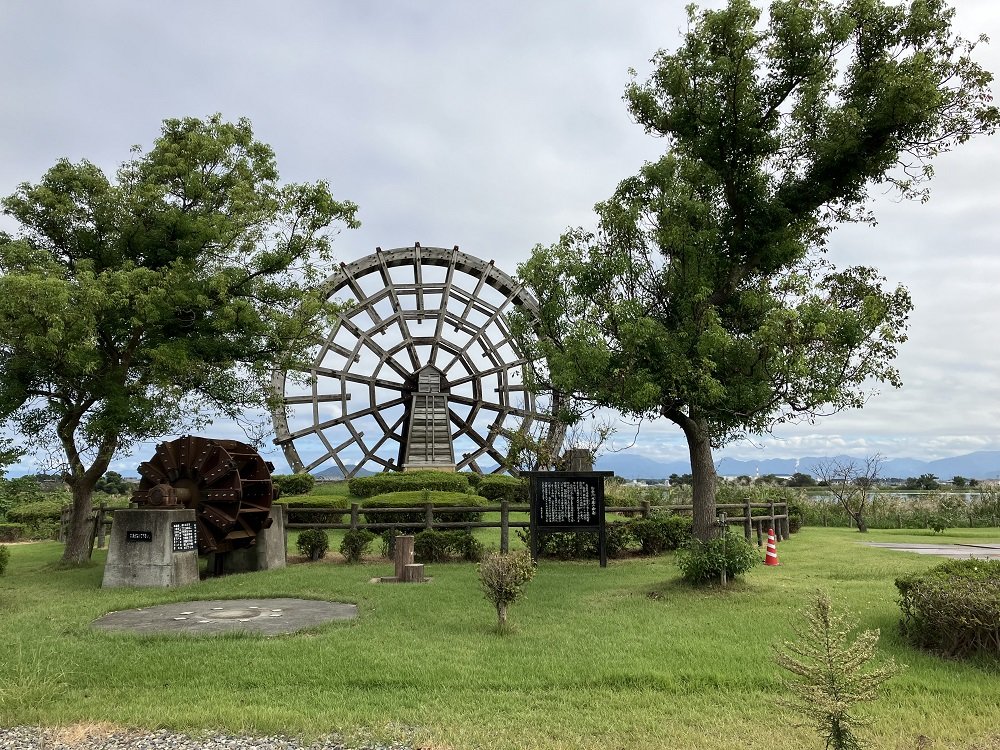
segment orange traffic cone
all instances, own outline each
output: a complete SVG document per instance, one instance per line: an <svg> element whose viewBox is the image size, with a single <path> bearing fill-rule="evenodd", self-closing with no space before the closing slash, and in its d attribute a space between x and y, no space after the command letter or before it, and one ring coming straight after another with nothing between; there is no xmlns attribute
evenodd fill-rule
<svg viewBox="0 0 1000 750"><path fill-rule="evenodd" d="M774 566L780 565L779 564L776 548L776 543L775 534L773 528L769 528L765 560L765 565Z"/></svg>

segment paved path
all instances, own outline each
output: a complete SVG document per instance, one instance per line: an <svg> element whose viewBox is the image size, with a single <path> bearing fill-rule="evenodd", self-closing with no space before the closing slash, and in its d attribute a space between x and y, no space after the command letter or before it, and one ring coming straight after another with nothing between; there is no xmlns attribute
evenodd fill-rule
<svg viewBox="0 0 1000 750"><path fill-rule="evenodd" d="M232 599L182 602L110 613L94 621L92 627L104 630L124 630L141 633L174 633L190 635L209 635L237 631L268 635L287 634L332 621L354 619L358 615L357 605L315 600L280 598L268 599Z"/></svg>
<svg viewBox="0 0 1000 750"><path fill-rule="evenodd" d="M873 543L865 542L866 546L877 547L919 554L940 556L955 559L1000 559L1000 543L935 544L903 543Z"/></svg>

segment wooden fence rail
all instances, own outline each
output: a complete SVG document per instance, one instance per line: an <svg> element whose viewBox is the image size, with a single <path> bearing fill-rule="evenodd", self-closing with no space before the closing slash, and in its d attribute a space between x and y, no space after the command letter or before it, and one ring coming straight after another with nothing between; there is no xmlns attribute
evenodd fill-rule
<svg viewBox="0 0 1000 750"><path fill-rule="evenodd" d="M503 499L498 505L435 507L432 503L404 508L364 508L358 503L353 503L349 509L313 508L290 508L289 512L299 517L314 515L341 515L342 521L302 522L286 523L287 530L313 528L351 530L365 529L375 531L404 528L411 529L421 527L426 530L489 528L499 528L501 533L501 551L509 551L509 529L530 527L529 521L510 520L510 513L529 513L530 506L523 504L512 504ZM720 511L741 510L743 516L727 516L727 524L734 526L742 526L745 538L750 542L756 531L757 546L763 546L764 528L773 528L777 537L783 540L789 537L787 508L785 502L752 503L748 500L739 504L720 504L715 507ZM656 513L675 513L690 514L692 505L653 505L645 500L640 506L607 506L605 512L635 517L650 518ZM500 513L500 519L491 521L440 521L434 514L448 514L457 512ZM381 515L422 512L424 520L417 522L370 521L361 519L362 514L367 520ZM767 513L754 514L754 510L766 510ZM349 520L343 520L343 516L349 516Z"/></svg>
<svg viewBox="0 0 1000 750"><path fill-rule="evenodd" d="M530 524L527 520L510 520L511 513L530 513L530 506L502 500L499 504L486 506L437 507L432 503L406 508L364 508L358 503L353 503L349 509L321 508L290 508L298 516L323 515L350 516L347 522L299 522L286 524L286 530L312 528L353 530L366 529L376 531L420 527L433 530L487 528L499 528L501 536L500 545L502 551L509 551L509 529L529 528ZM750 542L755 533L757 545L762 546L765 529L773 528L778 540L786 540L790 537L786 502L753 503L748 500L742 503L716 505L717 511L727 511L727 524L734 526L742 526L745 538ZM606 506L606 512L625 516L647 518L662 513L691 514L692 505L654 505L644 500L639 506ZM102 503L93 511L91 547L105 547L107 531L111 528L113 511ZM441 521L435 516L456 512L500 513L500 519L491 521ZM422 510L423 522L395 522L391 521L367 522L360 516L375 517L382 515L390 516ZM64 508L61 517L59 541L66 542L69 523L70 508ZM728 511L742 511L743 516L729 516ZM766 513L753 513L764 509Z"/></svg>

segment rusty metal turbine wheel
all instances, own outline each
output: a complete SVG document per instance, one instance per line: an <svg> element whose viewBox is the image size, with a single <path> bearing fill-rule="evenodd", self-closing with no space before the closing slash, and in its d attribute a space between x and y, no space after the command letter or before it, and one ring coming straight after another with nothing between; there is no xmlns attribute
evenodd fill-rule
<svg viewBox="0 0 1000 750"><path fill-rule="evenodd" d="M277 495L271 480L273 465L263 459L252 446L233 440L215 440L194 436L187 436L159 444L153 457L138 467L142 480L130 499L142 507L161 508L188 508L196 511L199 554L222 553L254 545L258 532L270 526L269 511Z"/></svg>
<svg viewBox="0 0 1000 750"><path fill-rule="evenodd" d="M451 470L496 471L505 457L498 442L500 429L530 429L535 420L544 419L523 380L526 361L507 324L507 314L517 307L537 317L537 304L524 287L493 264L459 251L418 245L375 253L341 267L322 284L324 296L353 303L316 349L312 366L303 372L275 372L272 385L282 404L273 414L276 438L294 472L310 471L331 463L345 476L353 476L362 468L377 471L411 468L442 468Z"/></svg>

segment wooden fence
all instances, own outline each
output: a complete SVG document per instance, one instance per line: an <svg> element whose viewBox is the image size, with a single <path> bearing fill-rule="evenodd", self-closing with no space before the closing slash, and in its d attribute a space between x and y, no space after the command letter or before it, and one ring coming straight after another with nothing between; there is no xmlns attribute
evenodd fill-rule
<svg viewBox="0 0 1000 750"><path fill-rule="evenodd" d="M511 514L519 513L528 514L531 508L526 504L514 504L502 499L499 504L486 506L435 507L433 503L427 503L422 506L403 508L364 508L358 503L353 503L349 509L321 508L290 508L297 516L332 515L348 516L348 520L337 522L308 522L286 523L286 530L313 528L354 530L363 529L378 531L396 528L412 529L416 526L436 530L486 528L499 528L501 551L508 552L510 529L527 528L531 525L527 520L511 520ZM716 505L717 512L726 512L726 523L731 526L742 526L745 538L751 542L755 535L758 548L763 546L765 531L773 527L778 540L787 540L789 536L787 506L784 501L757 503L748 499L741 503ZM658 513L691 514L692 505L654 505L644 500L639 506L606 506L606 513L631 517L649 518ZM104 548L114 509L109 509L102 503L94 511L92 517L93 533L90 547ZM435 515L457 512L499 513L499 519L488 521L441 521ZM413 513L422 509L423 519L421 523L384 521L370 523L361 519L362 514L369 518L384 515L390 517L403 513ZM69 507L62 510L59 540L65 543L69 522ZM743 515L728 515L732 511ZM610 525L625 521L611 521Z"/></svg>
<svg viewBox="0 0 1000 750"><path fill-rule="evenodd" d="M502 499L499 504L485 506L435 507L433 503L403 508L364 508L358 503L353 503L349 509L313 508L289 508L298 518L313 515L341 515L341 521L304 522L286 523L286 530L311 528L352 530L365 529L375 531L421 527L425 530L437 530L485 528L500 528L500 551L508 552L510 528L528 528L531 524L526 520L511 520L511 513L529 513L530 505L514 504ZM727 526L742 526L746 540L751 542L755 533L758 547L763 546L765 530L773 528L778 540L787 540L789 535L787 508L785 501L756 503L747 499L742 503L716 505L717 511L725 511ZM644 500L639 506L606 506L606 512L632 517L650 518L655 513L691 514L692 505L654 505ZM440 521L435 514L474 513L499 513L499 519L487 521ZM362 515L369 519L383 515L388 517L403 513L412 514L423 511L422 522L365 521ZM729 511L740 511L742 515L729 515ZM609 525L625 523L611 521ZM754 510L767 512L754 514Z"/></svg>

